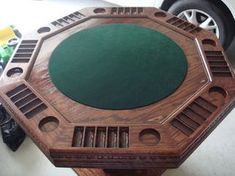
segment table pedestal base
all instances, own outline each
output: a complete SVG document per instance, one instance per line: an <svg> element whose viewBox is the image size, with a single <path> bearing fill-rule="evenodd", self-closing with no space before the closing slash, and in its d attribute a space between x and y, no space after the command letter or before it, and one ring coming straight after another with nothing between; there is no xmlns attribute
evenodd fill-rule
<svg viewBox="0 0 235 176"><path fill-rule="evenodd" d="M96 169L78 168L74 168L74 171L80 176L114 176L161 176L166 170L166 168L160 168L144 170L110 170Z"/></svg>

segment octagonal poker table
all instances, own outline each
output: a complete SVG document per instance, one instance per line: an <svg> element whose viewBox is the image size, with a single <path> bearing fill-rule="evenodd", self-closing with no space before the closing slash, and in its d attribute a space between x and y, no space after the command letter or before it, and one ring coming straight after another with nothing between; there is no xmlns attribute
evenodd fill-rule
<svg viewBox="0 0 235 176"><path fill-rule="evenodd" d="M234 79L234 74L219 42L213 34L183 20L154 8L114 7L112 8L90 8L75 12L54 21L25 36L21 41L5 70L0 81L0 98L5 107L55 166L66 167L77 167L76 171L83 175L159 175L168 168L178 167L196 148L234 107L235 88Z"/></svg>

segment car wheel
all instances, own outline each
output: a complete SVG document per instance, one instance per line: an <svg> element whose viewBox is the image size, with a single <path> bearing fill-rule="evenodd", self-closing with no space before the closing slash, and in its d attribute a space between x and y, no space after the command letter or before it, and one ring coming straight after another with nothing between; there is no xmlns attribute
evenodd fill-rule
<svg viewBox="0 0 235 176"><path fill-rule="evenodd" d="M178 0L180 1L176 1L169 9L168 12L169 12L179 17L205 29L214 33L220 40L224 48L227 49L231 42L233 38L233 28L231 22L229 22L221 8L219 8L214 4L213 3L206 0Z"/></svg>

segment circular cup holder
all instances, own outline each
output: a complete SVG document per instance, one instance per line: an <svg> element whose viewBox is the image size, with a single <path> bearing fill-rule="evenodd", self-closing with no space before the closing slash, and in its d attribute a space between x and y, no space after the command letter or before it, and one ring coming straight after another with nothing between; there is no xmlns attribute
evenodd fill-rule
<svg viewBox="0 0 235 176"><path fill-rule="evenodd" d="M211 98L212 97L214 100L214 101L217 105L221 105L224 104L225 100L226 96L227 98L227 94L226 90L225 90L222 88L217 86L213 86L215 87L211 87L209 90L209 94Z"/></svg>
<svg viewBox="0 0 235 176"><path fill-rule="evenodd" d="M52 116L49 116L44 118L40 121L39 125L39 129L44 132L49 132L53 131L57 128L59 124L59 120L56 118Z"/></svg>
<svg viewBox="0 0 235 176"><path fill-rule="evenodd" d="M153 15L156 17L166 17L167 16L166 13L162 12L157 12Z"/></svg>
<svg viewBox="0 0 235 176"><path fill-rule="evenodd" d="M105 13L106 10L103 8L96 8L95 10L94 8L94 13Z"/></svg>
<svg viewBox="0 0 235 176"><path fill-rule="evenodd" d="M148 128L149 129L145 129L140 132L139 137L140 142L144 144L145 145L149 146L153 146L157 145L160 141L160 136L159 132L154 129Z"/></svg>
<svg viewBox="0 0 235 176"><path fill-rule="evenodd" d="M19 67L13 67L15 68L11 68L9 71L8 69L7 76L12 78L15 77L16 77L22 74L23 73L23 69Z"/></svg>
<svg viewBox="0 0 235 176"><path fill-rule="evenodd" d="M214 40L210 39L204 39L203 41L202 39L202 44L205 45L207 45L216 46L216 42Z"/></svg>
<svg viewBox="0 0 235 176"><path fill-rule="evenodd" d="M51 29L48 27L42 27L37 30L37 31L39 34L43 33L50 32Z"/></svg>

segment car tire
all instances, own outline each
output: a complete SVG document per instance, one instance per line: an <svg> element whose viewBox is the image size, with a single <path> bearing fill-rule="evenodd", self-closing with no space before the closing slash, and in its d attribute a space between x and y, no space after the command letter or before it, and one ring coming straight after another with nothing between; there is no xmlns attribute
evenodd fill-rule
<svg viewBox="0 0 235 176"><path fill-rule="evenodd" d="M176 1L169 9L168 12L173 14L177 16L186 11L194 9L202 12L209 15L214 21L218 27L219 30L218 31L220 41L224 48L225 49L227 49L229 46L233 38L234 34L233 26L231 22L230 22L228 18L226 18L225 12L222 11L222 8L218 8L216 5L209 1L205 0L196 0L198 1L192 0L178 0L180 1Z"/></svg>

